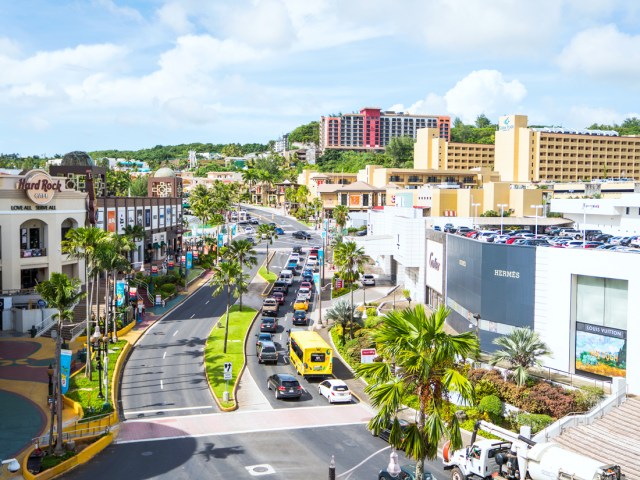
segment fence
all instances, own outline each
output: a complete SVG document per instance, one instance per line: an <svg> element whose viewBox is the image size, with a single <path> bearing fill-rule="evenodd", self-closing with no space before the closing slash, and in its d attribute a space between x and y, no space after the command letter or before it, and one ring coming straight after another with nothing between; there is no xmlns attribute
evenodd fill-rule
<svg viewBox="0 0 640 480"><path fill-rule="evenodd" d="M52 313L50 316L42 320L39 325L36 326L37 331L36 338L41 336L48 331L51 327L57 323L57 318L53 318L56 313Z"/></svg>
<svg viewBox="0 0 640 480"><path fill-rule="evenodd" d="M101 435L107 433L112 429L118 426L120 424L111 421L111 414L107 414L99 417L92 417L84 422L90 422L89 426L88 424L81 421L76 421L72 428L68 428L62 432L62 436L63 442L76 438L95 436ZM49 445L50 441L49 434L33 438L33 443L41 448L45 445ZM54 431L53 437L54 443L57 437L57 432Z"/></svg>

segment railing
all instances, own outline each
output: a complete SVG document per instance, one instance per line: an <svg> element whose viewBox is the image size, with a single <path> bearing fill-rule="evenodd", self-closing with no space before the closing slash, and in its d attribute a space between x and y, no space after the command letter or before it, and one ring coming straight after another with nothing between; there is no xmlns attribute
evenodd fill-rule
<svg viewBox="0 0 640 480"><path fill-rule="evenodd" d="M82 333L86 331L86 324L85 322L81 322L75 326L71 329L71 339L73 340L79 336Z"/></svg>
<svg viewBox="0 0 640 480"><path fill-rule="evenodd" d="M42 257L47 255L47 253L46 248L32 248L30 249L21 249L20 253L21 257L21 258Z"/></svg>
<svg viewBox="0 0 640 480"><path fill-rule="evenodd" d="M30 288L24 289L20 288L22 289L12 289L0 290L0 295L5 296L23 295L27 295L36 294L35 288Z"/></svg>
<svg viewBox="0 0 640 480"><path fill-rule="evenodd" d="M146 282L134 278L134 279L130 280L138 287L142 287L145 288L146 294L147 297L152 304L155 304L155 299L149 290L149 286ZM139 289L138 291L138 296L140 296Z"/></svg>
<svg viewBox="0 0 640 480"><path fill-rule="evenodd" d="M62 438L63 442L76 438L102 435L107 433L112 429L118 426L120 424L109 424L107 425L100 425L89 427L75 429L62 432ZM37 445L41 448L46 445L50 445L50 439L49 434L33 438L33 444ZM57 432L54 431L53 440L56 441L57 436Z"/></svg>
<svg viewBox="0 0 640 480"><path fill-rule="evenodd" d="M48 317L42 320L39 325L36 326L37 331L36 338L41 336L48 331L51 327L57 323L57 319L53 317L57 314L55 312Z"/></svg>
<svg viewBox="0 0 640 480"><path fill-rule="evenodd" d="M614 408L619 407L626 399L626 388L620 388L620 390L606 399L593 409L586 413L571 413L557 421L543 430L537 433L532 439L537 442L547 441L560 435L566 430L570 428L582 425L591 425L594 421L603 417Z"/></svg>

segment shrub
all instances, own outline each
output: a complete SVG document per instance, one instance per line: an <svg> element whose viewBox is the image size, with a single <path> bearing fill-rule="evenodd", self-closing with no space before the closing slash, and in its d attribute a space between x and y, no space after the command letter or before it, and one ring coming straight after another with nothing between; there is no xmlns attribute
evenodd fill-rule
<svg viewBox="0 0 640 480"><path fill-rule="evenodd" d="M578 390L574 391L574 396L576 400L578 411L588 411L599 403L604 397L604 392L601 388L593 386L587 386L589 387L584 387Z"/></svg>
<svg viewBox="0 0 640 480"><path fill-rule="evenodd" d="M548 415L542 414L531 414L522 412L517 414L516 419L517 425L522 426L527 425L531 427L532 435L542 430L553 423L554 419Z"/></svg>
<svg viewBox="0 0 640 480"><path fill-rule="evenodd" d="M377 315L377 309L375 308L367 308L366 313L367 313L367 317L376 317Z"/></svg>
<svg viewBox="0 0 640 480"><path fill-rule="evenodd" d="M503 403L498 396L494 395L489 395L482 398L478 406L478 410L483 413L487 413L492 422L496 423L502 415L503 409Z"/></svg>
<svg viewBox="0 0 640 480"><path fill-rule="evenodd" d="M475 398L477 399L481 399L487 396L492 395L498 395L498 390L495 385L495 384L488 380L482 379L475 384L474 388Z"/></svg>
<svg viewBox="0 0 640 480"><path fill-rule="evenodd" d="M379 325L384 322L384 317L378 316L372 315L374 316L369 316L369 313L368 316L364 323L364 328L370 329L373 328L377 327Z"/></svg>

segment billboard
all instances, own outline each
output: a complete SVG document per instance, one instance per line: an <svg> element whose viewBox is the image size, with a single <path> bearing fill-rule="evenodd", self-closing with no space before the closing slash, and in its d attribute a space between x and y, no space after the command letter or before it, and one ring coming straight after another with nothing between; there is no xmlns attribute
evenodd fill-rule
<svg viewBox="0 0 640 480"><path fill-rule="evenodd" d="M427 240L427 261L426 282L427 286L435 290L442 295L443 293L443 273L444 269L443 246L442 244L431 240Z"/></svg>
<svg viewBox="0 0 640 480"><path fill-rule="evenodd" d="M116 214L115 210L111 209L110 208L107 212L107 231L110 232L116 232Z"/></svg>
<svg viewBox="0 0 640 480"><path fill-rule="evenodd" d="M626 377L626 352L627 348L626 331L613 328L576 322L575 359L575 370L607 377Z"/></svg>

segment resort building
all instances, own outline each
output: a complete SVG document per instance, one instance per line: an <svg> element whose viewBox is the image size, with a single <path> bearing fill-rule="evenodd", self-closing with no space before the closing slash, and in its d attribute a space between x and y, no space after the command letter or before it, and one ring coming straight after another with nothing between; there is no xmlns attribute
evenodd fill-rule
<svg viewBox="0 0 640 480"><path fill-rule="evenodd" d="M491 144L479 144L450 142L447 138L441 137L438 130L433 128L426 128L418 130L414 147L414 168L419 169L442 170L467 170L477 168L494 169L494 156L495 146Z"/></svg>

